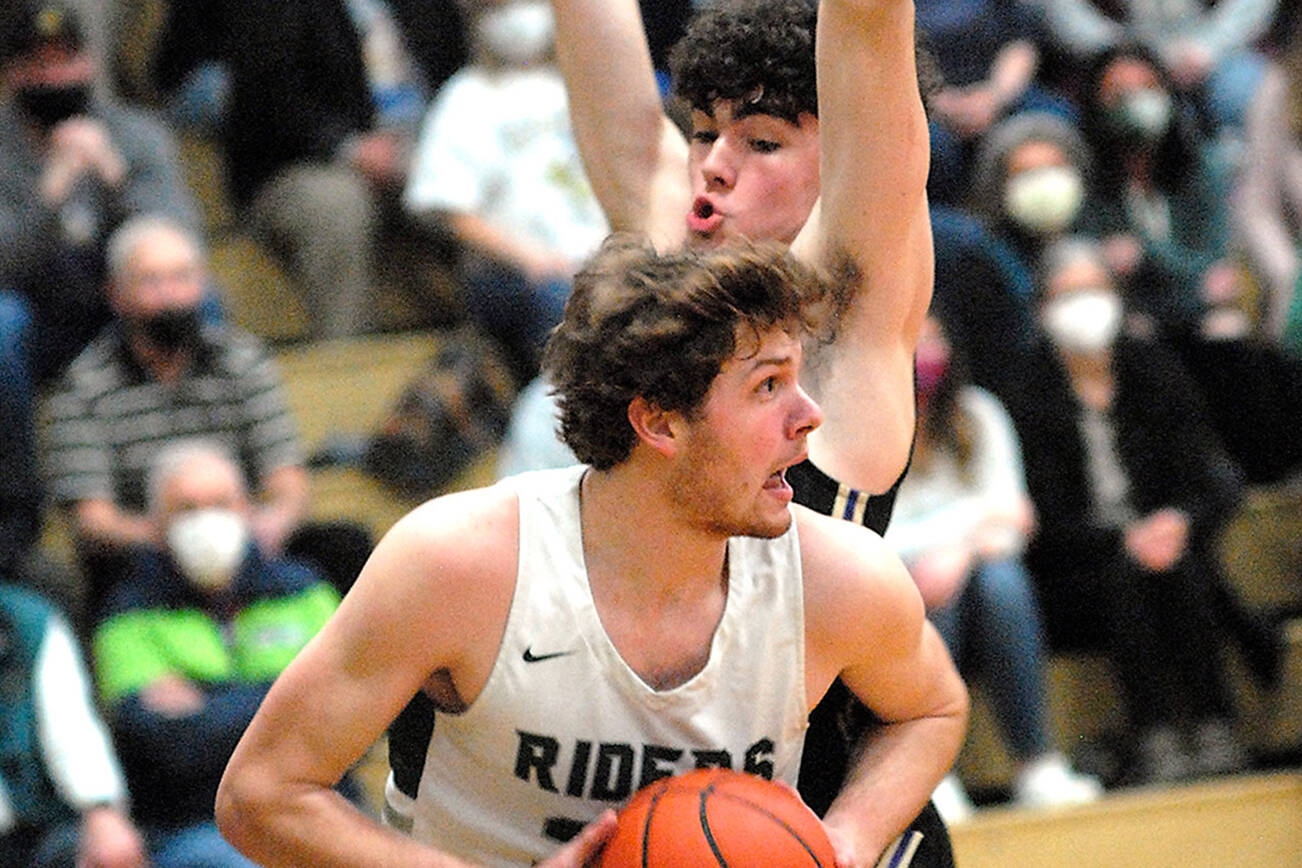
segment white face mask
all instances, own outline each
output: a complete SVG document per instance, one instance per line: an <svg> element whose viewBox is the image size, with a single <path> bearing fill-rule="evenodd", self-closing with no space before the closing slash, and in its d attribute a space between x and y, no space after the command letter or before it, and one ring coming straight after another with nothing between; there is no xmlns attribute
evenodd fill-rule
<svg viewBox="0 0 1302 868"><path fill-rule="evenodd" d="M1013 220L1026 229L1037 234L1060 233L1071 225L1078 213L1083 199L1083 183L1079 172L1065 166L1049 166L1019 173L1009 180L1004 199L1006 211Z"/></svg>
<svg viewBox="0 0 1302 868"><path fill-rule="evenodd" d="M244 557L249 541L249 529L246 519L238 513L227 509L209 508L186 513L173 520L167 529L167 540L172 557L183 574L197 588L204 591L222 590L229 587Z"/></svg>
<svg viewBox="0 0 1302 868"><path fill-rule="evenodd" d="M554 21L550 5L534 0L517 0L485 11L478 20L477 29L478 36L485 50L497 60L510 64L522 65L540 58L552 49L554 38Z"/></svg>
<svg viewBox="0 0 1302 868"><path fill-rule="evenodd" d="M1130 129L1147 141L1156 141L1165 134L1169 126L1172 113L1172 103L1170 95L1166 91L1156 88L1144 88L1130 93L1121 104L1122 116Z"/></svg>
<svg viewBox="0 0 1302 868"><path fill-rule="evenodd" d="M1123 311L1121 301L1115 293L1105 289L1077 290L1047 303L1044 310L1043 320L1046 331L1061 349L1078 354L1093 354L1110 348L1120 328Z"/></svg>

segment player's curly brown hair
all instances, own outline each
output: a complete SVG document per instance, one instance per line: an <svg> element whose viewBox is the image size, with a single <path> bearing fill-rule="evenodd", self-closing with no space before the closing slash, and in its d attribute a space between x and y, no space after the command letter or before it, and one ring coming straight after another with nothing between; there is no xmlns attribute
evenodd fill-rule
<svg viewBox="0 0 1302 868"><path fill-rule="evenodd" d="M636 438L626 416L630 401L640 396L664 410L682 412L690 418L697 412L723 363L739 350L739 337L781 326L795 336L827 340L842 296L839 287L853 278L848 273L829 279L798 261L781 244L737 242L712 250L659 254L641 236L611 236L577 276L562 321L552 333L542 362L559 402L561 436L580 460L602 471L627 460Z"/></svg>
<svg viewBox="0 0 1302 868"><path fill-rule="evenodd" d="M741 101L747 113L770 114L796 124L801 113L818 114L814 54L817 0L729 0L713 4L698 14L669 55L675 94L692 108L711 114L717 99Z"/></svg>

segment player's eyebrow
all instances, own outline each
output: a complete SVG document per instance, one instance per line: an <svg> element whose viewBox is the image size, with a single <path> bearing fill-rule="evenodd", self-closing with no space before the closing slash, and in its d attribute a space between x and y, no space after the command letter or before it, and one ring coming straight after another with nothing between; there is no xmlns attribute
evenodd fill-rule
<svg viewBox="0 0 1302 868"><path fill-rule="evenodd" d="M752 372L762 368L771 366L776 367L787 367L795 364L795 358L793 354L788 353L780 355L772 356L755 357L751 360L750 369Z"/></svg>

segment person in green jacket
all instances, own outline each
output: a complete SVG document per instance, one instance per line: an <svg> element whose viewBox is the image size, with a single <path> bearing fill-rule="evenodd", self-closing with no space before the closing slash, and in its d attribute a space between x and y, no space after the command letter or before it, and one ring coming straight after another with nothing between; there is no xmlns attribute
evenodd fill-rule
<svg viewBox="0 0 1302 868"><path fill-rule="evenodd" d="M110 593L92 639L98 686L119 751L139 821L146 831L156 868L196 864L219 867L251 865L221 838L212 819L215 792L226 762L273 680L334 612L340 599L334 587L303 563L267 557L259 550L248 528L251 505L238 464L218 446L203 442L181 441L160 451L149 476L150 514L156 526L158 546L140 553L126 578Z"/></svg>

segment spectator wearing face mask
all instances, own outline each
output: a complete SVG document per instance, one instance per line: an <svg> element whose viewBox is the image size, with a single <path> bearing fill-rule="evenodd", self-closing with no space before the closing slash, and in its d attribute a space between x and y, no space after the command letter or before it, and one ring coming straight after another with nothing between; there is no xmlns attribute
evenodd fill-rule
<svg viewBox="0 0 1302 868"><path fill-rule="evenodd" d="M146 212L164 214L192 229L200 222L177 160L175 143L166 130L146 114L93 94L98 59L86 46L74 9L58 0L20 0L7 6L0 27L0 68L7 97L0 100L0 281L21 293L31 311L30 362L34 375L44 379L64 366L110 318L102 289L105 241L114 228L129 215Z"/></svg>
<svg viewBox="0 0 1302 868"><path fill-rule="evenodd" d="M1057 45L1066 53L1074 66L1086 65L1099 56L1128 44L1139 44L1172 71L1171 79L1181 92L1199 101L1208 125L1215 128L1241 125L1245 111L1261 79L1263 59L1253 45L1266 34L1280 4L1277 0L1120 0L1106 4L1089 0L1035 0Z"/></svg>
<svg viewBox="0 0 1302 868"><path fill-rule="evenodd" d="M1088 149L1073 124L1052 112L1025 112L1004 119L991 128L976 151L972 183L965 209L934 205L931 210L936 256L936 279L933 308L945 318L950 337L969 360L972 382L1002 397L1031 374L1026 367L1037 330L1032 304L1034 264L1043 245L1075 225L1082 209L1091 163Z"/></svg>
<svg viewBox="0 0 1302 868"><path fill-rule="evenodd" d="M1223 449L1182 366L1159 343L1135 336L1123 327L1125 310L1097 242L1072 236L1053 243L1043 254L1038 314L1048 340L1036 371L1017 401L1009 403L1022 441L1028 487L1040 523L1027 551L1052 649L1090 649L1107 655L1117 675L1130 728L1128 746L1134 752L1130 782L1166 782L1239 770L1246 760L1234 730L1235 711L1225 680L1221 646L1239 609L1218 570L1213 542L1242 495L1241 473ZM1243 642L1254 670L1268 679L1273 662L1268 647Z"/></svg>
<svg viewBox="0 0 1302 868"><path fill-rule="evenodd" d="M251 868L251 864L220 837L213 819L215 792L226 762L273 680L332 614L340 599L335 589L304 564L268 556L257 543L253 508L243 483L243 471L231 455L208 442L182 441L160 450L149 468L147 519L157 543L136 552L125 579L111 594L95 630L93 644L97 684L123 764L138 820L145 832L153 865L162 868L202 865L212 868Z"/></svg>
<svg viewBox="0 0 1302 868"><path fill-rule="evenodd" d="M92 92L100 57L87 47L78 17L70 6L53 0L18 0L5 4L0 21L0 466L6 468L0 486L0 567L14 582L40 584L71 611L77 602L39 579L33 557L46 495L37 474L34 416L36 390L51 382L111 318L103 288L105 239L124 218L143 211L164 214L190 228L198 226L198 212L182 175L171 135L150 116Z"/></svg>
<svg viewBox="0 0 1302 868"><path fill-rule="evenodd" d="M1042 112L1028 112L1012 116L993 127L977 152L969 201L970 207L1000 239L1007 243L1018 258L1018 265L1031 274L1044 246L1077 226L1089 188L1093 167L1092 153L1075 124L1056 115Z"/></svg>
<svg viewBox="0 0 1302 868"><path fill-rule="evenodd" d="M404 195L405 208L419 218L444 220L466 252L460 267L464 301L472 321L502 347L521 384L536 375L541 348L551 328L559 322L573 273L608 233L608 225L591 189L571 129L565 85L555 61L553 13L546 0L507 0L483 5L474 22L476 60L453 76L442 88L425 119Z"/></svg>
<svg viewBox="0 0 1302 868"><path fill-rule="evenodd" d="M1170 77L1158 59L1144 48L1126 47L1103 53L1085 78L1082 130L1097 159L1092 194L1081 228L1104 240L1109 264L1122 283L1129 308L1149 316L1164 336L1230 336L1243 332L1247 321L1234 308L1244 288L1241 274L1231 260L1226 167L1212 159Z"/></svg>
<svg viewBox="0 0 1302 868"><path fill-rule="evenodd" d="M205 269L199 245L183 228L162 218L145 215L131 219L115 233L109 245L110 299L116 319L73 363L50 399L47 464L54 501L68 512L90 592L90 611L121 574L133 548L155 544L158 530L147 513L146 474L153 457L171 441L199 436L211 438L235 453L260 503L250 518L252 531L265 553L277 554L305 515L309 498L308 476L303 464L296 426L289 412L277 370L258 342L238 329L205 324L199 311Z"/></svg>

